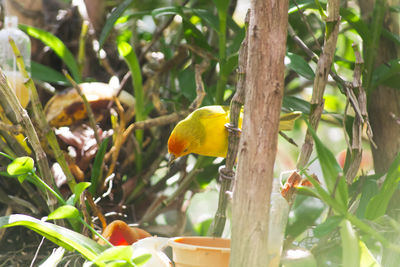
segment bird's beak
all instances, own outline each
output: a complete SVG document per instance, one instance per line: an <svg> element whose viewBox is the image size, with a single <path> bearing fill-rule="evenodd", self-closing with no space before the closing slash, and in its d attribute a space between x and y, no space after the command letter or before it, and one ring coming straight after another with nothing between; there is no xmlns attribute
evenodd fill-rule
<svg viewBox="0 0 400 267"><path fill-rule="evenodd" d="M175 160L176 159L175 155L171 154L170 153L168 163L168 167L170 167Z"/></svg>

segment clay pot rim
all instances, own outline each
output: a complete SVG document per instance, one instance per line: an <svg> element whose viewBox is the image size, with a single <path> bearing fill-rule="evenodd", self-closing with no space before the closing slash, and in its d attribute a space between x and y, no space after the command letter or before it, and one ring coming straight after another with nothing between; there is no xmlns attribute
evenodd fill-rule
<svg viewBox="0 0 400 267"><path fill-rule="evenodd" d="M226 238L213 237L209 236L181 236L179 237L174 237L169 239L167 244L171 247L174 248L174 247L182 249L191 250L209 250L222 252L226 253L230 253L230 247L217 247L188 244L179 242L176 242L177 239L193 239L191 238L198 239L211 239L209 240L218 239L224 241L230 241L230 239Z"/></svg>

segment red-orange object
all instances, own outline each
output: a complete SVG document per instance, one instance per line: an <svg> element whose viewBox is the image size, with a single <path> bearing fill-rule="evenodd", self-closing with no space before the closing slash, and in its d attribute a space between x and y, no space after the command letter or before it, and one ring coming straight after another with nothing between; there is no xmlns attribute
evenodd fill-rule
<svg viewBox="0 0 400 267"><path fill-rule="evenodd" d="M102 234L111 244L115 246L130 245L141 239L152 236L149 233L142 229L133 227L129 227L126 223L120 220L115 220L107 226L104 230ZM99 244L105 244L105 241L99 240Z"/></svg>

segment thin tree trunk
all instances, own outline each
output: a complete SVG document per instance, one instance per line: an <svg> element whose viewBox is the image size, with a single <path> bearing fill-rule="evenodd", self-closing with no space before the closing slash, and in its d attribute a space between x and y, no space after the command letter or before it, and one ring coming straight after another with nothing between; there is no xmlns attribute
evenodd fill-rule
<svg viewBox="0 0 400 267"><path fill-rule="evenodd" d="M288 0L253 0L249 28L249 36L248 59L246 74L247 83L243 125L243 132L239 152L235 191L233 200L232 233L232 240L230 266L235 267L251 266L256 267L266 266L268 259L267 247L268 233L270 196L272 187L273 170L276 153L279 122L284 83L284 59L286 47Z"/></svg>

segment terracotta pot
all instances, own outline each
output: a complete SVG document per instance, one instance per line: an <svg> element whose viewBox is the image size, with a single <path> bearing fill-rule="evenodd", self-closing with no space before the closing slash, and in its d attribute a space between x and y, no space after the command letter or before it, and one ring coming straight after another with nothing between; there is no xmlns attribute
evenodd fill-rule
<svg viewBox="0 0 400 267"><path fill-rule="evenodd" d="M228 239L208 237L177 237L169 240L168 245L172 247L173 251L173 260L176 267L229 267L230 245L230 240Z"/></svg>

